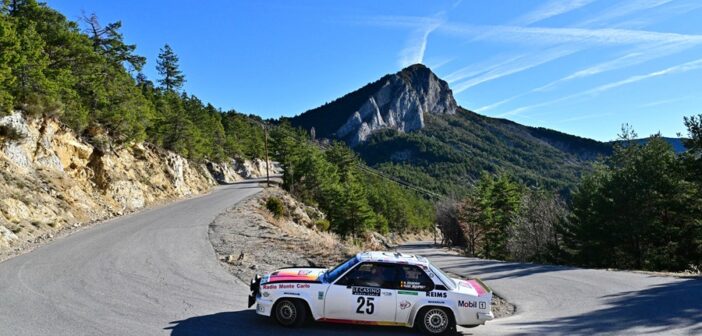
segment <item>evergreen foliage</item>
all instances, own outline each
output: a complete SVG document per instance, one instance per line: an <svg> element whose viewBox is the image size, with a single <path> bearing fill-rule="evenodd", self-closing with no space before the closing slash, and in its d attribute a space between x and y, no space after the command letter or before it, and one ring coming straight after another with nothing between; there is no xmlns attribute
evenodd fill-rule
<svg viewBox="0 0 702 336"><path fill-rule="evenodd" d="M621 142L615 149L614 154L596 167L595 171L584 178L573 195L571 223L562 227L566 244L573 261L581 265L630 269L681 271L702 264L702 185L699 180L699 156L695 153L697 148L699 119L693 117L685 120L689 130L688 152L682 155L676 155L671 146L658 135L643 145L632 139L636 136L628 129L624 129Z"/></svg>
<svg viewBox="0 0 702 336"><path fill-rule="evenodd" d="M394 183L363 171L361 161L351 149L340 143L335 143L324 150L312 142L306 132L293 128L288 123L283 123L271 131L271 147L275 159L280 162L283 168L284 187L294 195L306 203L318 206L327 216L329 229L345 236L358 236L369 231L390 232L406 232L430 229L433 222L433 209L430 202Z"/></svg>
<svg viewBox="0 0 702 336"><path fill-rule="evenodd" d="M514 180L526 185L565 192L576 185L581 175L590 169L591 160L611 152L611 145L572 136L557 132L527 127L505 120L485 117L460 108L456 115L426 116L426 127L418 131L403 133L392 130L379 131L373 134L363 143L355 148L368 164L403 180L442 194L464 196L471 192L471 185L479 180L483 172L494 174L502 171L510 174Z"/></svg>
<svg viewBox="0 0 702 336"><path fill-rule="evenodd" d="M3 1L0 8L0 115L19 109L31 116L56 117L97 146L119 146L147 140L195 160L223 160L228 156L261 157L263 150L262 120L239 114L234 111L224 113L194 96L178 92L186 79L178 67L178 57L169 45L165 45L160 54L157 67L162 77L159 81L162 87L157 87L140 72L147 59L134 53L136 45L124 43L120 22L101 24L95 14L82 18L83 31L78 23L68 20L58 12L35 0ZM131 72L137 72L135 79Z"/></svg>
<svg viewBox="0 0 702 336"><path fill-rule="evenodd" d="M159 82L166 91L176 91L180 89L185 82L185 78L179 68L179 58L168 44L165 44L158 56L157 66L156 69L162 77Z"/></svg>

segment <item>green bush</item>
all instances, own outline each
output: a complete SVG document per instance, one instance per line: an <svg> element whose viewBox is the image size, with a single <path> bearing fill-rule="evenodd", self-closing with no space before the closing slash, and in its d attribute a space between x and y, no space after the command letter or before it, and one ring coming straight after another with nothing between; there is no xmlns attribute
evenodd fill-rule
<svg viewBox="0 0 702 336"><path fill-rule="evenodd" d="M275 218L280 218L284 215L285 211L285 208L283 202L279 198L275 197L269 197L266 202L266 208L273 214Z"/></svg>
<svg viewBox="0 0 702 336"><path fill-rule="evenodd" d="M328 231L330 227L330 223L329 220L324 219L320 219L316 221L315 222L315 227L320 231Z"/></svg>

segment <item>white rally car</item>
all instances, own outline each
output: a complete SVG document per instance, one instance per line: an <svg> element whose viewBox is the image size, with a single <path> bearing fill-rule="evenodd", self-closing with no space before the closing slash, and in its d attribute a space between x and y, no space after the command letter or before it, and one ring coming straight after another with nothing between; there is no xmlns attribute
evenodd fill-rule
<svg viewBox="0 0 702 336"><path fill-rule="evenodd" d="M363 252L332 269L306 268L285 268L252 280L249 307L256 303L256 313L272 317L280 324L287 327L301 326L308 317L318 321L342 323L417 327L425 333L432 335L444 334L455 330L455 326L476 327L494 318L491 309L492 291L478 279L464 280L452 279L424 257L390 252Z"/></svg>

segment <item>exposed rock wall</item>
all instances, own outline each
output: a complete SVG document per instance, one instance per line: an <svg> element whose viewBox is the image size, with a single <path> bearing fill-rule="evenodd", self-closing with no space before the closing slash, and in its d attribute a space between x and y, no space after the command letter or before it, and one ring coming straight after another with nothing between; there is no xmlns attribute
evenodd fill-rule
<svg viewBox="0 0 702 336"><path fill-rule="evenodd" d="M16 130L17 136L10 138L0 137L0 249L36 239L67 227L123 214L157 202L174 199L207 191L216 183L205 167L194 165L177 154L146 144L140 144L104 152L79 139L73 132L51 119L27 119L19 112L0 118L0 125Z"/></svg>
<svg viewBox="0 0 702 336"><path fill-rule="evenodd" d="M226 162L221 163L207 162L206 167L216 181L223 184L227 184L246 179L255 178L261 178L266 176L266 161L261 159L255 159L251 160L238 158L232 158ZM282 174L282 171L277 163L270 160L268 168L270 176Z"/></svg>
<svg viewBox="0 0 702 336"><path fill-rule="evenodd" d="M377 130L387 128L395 129L402 132L410 132L424 127L424 114L454 114L457 108L457 104L447 83L439 78L425 66L418 64L404 69L396 74L388 77L380 89L371 96L358 110L351 114L346 123L339 128L336 133L337 138L344 139L350 146L354 146L366 140L371 133Z"/></svg>

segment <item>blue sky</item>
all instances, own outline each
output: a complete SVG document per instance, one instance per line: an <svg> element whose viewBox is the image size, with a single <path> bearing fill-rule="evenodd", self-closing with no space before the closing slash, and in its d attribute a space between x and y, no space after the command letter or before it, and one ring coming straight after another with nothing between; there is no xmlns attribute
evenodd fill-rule
<svg viewBox="0 0 702 336"><path fill-rule="evenodd" d="M529 125L546 127L599 140L614 139L622 123L630 123L641 136L659 132L671 137L684 130L681 118L702 112L702 0L554 0L534 1L512 0L421 1L417 0L291 1L188 1L184 0L120 1L48 0L48 4L75 21L83 13L96 13L103 23L122 20L125 40L138 46L137 52L149 58L144 73L155 80L155 60L160 47L169 42L179 56L187 80L185 90L218 107L269 117L291 116L322 104L412 63L424 63L449 82L460 105L486 115L506 118Z"/></svg>

